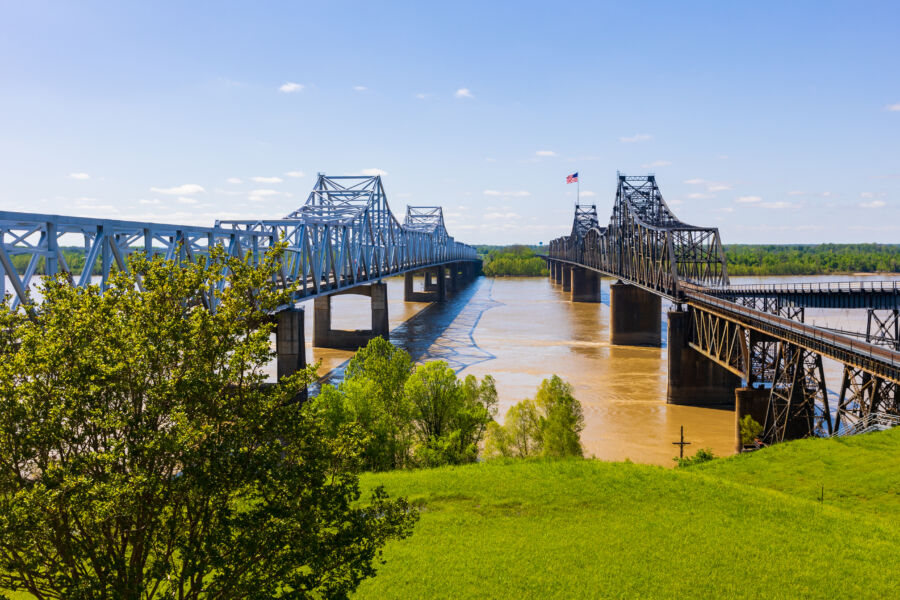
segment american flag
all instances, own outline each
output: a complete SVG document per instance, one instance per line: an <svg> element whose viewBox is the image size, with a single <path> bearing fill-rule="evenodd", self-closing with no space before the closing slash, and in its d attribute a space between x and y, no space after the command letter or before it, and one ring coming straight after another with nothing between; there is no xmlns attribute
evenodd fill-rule
<svg viewBox="0 0 900 600"><path fill-rule="evenodd" d="M578 182L578 173L576 172L572 174L567 176L566 180L567 184Z"/></svg>

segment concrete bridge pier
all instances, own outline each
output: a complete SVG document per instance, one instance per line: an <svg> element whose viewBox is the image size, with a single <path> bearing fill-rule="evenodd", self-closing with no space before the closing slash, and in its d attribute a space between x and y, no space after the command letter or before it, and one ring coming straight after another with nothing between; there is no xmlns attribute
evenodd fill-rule
<svg viewBox="0 0 900 600"><path fill-rule="evenodd" d="M564 272L565 268L564 264L556 261L553 261L551 264L555 266L555 270L553 272L553 281L557 284L562 284L564 280Z"/></svg>
<svg viewBox="0 0 900 600"><path fill-rule="evenodd" d="M571 292L572 274L575 267L563 264L562 267L562 292Z"/></svg>
<svg viewBox="0 0 900 600"><path fill-rule="evenodd" d="M667 403L700 406L731 406L735 401L735 389L741 385L741 378L707 358L689 346L691 319L690 313L681 311L668 311L668 320L667 352L668 356L668 372Z"/></svg>
<svg viewBox="0 0 900 600"><path fill-rule="evenodd" d="M444 273L445 270L443 266L428 268L424 274L425 279L424 292L418 292L414 290L414 272L407 272L404 276L404 301L409 302L440 302L446 300L446 283L447 279Z"/></svg>
<svg viewBox="0 0 900 600"><path fill-rule="evenodd" d="M446 281L445 286L447 292L455 293L460 285L459 266L457 263L451 263L446 266Z"/></svg>
<svg viewBox="0 0 900 600"><path fill-rule="evenodd" d="M275 315L276 325L276 358L277 378L280 380L297 372L304 369L307 365L305 353L305 334L304 330L305 312L303 308L292 307L279 312ZM296 396L295 401L304 401L307 397L307 390L305 389Z"/></svg>
<svg viewBox="0 0 900 600"><path fill-rule="evenodd" d="M368 285L355 287L350 289L325 296L314 298L314 321L313 346L320 347L355 350L364 346L372 339L378 337L389 338L389 327L387 293L387 285L381 282ZM355 294L369 296L371 301L372 328L367 330L336 330L331 328L331 297L343 294Z"/></svg>
<svg viewBox="0 0 900 600"><path fill-rule="evenodd" d="M599 273L585 268L577 267L573 267L571 273L571 302L590 302L592 303L601 302L601 277Z"/></svg>
<svg viewBox="0 0 900 600"><path fill-rule="evenodd" d="M660 297L639 287L625 284L620 281L610 286L610 310L611 314L610 333L610 342L615 345L652 346L661 346L661 301Z"/></svg>

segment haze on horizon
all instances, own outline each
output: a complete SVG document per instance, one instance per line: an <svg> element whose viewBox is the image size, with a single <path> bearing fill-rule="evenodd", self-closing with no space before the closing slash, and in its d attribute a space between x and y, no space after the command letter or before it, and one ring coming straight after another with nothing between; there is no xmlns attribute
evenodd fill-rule
<svg viewBox="0 0 900 600"><path fill-rule="evenodd" d="M0 210L210 225L217 218L279 218L304 202L317 174L382 174L393 212L401 219L407 205L443 205L450 234L468 243L544 243L570 230L576 185L565 185L566 174L580 172L582 203L595 203L602 222L609 218L618 170L630 174L655 173L667 202L685 222L720 227L723 243L900 242L900 80L897 76L899 5L890 2L820 3L568 3L564 9L543 3L286 3L71 2L38 0L3 4L0 35Z"/></svg>

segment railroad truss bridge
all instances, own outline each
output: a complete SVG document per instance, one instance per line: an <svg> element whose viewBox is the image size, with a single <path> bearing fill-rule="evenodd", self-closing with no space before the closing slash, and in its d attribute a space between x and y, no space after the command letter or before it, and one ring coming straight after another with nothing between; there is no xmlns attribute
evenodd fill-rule
<svg viewBox="0 0 900 600"><path fill-rule="evenodd" d="M387 288L382 278L401 274L405 275L405 301L443 301L447 294L477 275L481 265L474 248L454 240L445 227L441 207L408 207L403 224L391 213L380 177L328 176L320 174L305 204L281 220L219 221L212 227L151 223L0 211L0 297L15 309L39 303L38 272L49 275L65 273L72 286L98 285L104 290L112 271L128 269L127 255L149 249L172 260L201 261L215 245L223 248L231 255L248 258L256 265L268 249L281 240L287 245L274 285L293 289L293 302L273 315L276 323L277 372L280 378L306 366L303 308L296 303L312 299L314 303L313 346L356 349L375 337L389 335ZM365 330L336 330L331 327L332 295L359 294L371 298L372 328ZM62 247L75 244L84 247L85 267L78 275L69 270ZM424 289L415 291L414 275L424 274ZM13 258L26 255L25 269L16 269ZM211 294L210 309L215 309L216 294Z"/></svg>
<svg viewBox="0 0 900 600"><path fill-rule="evenodd" d="M605 276L618 280L610 286L611 343L629 345L661 345L661 299L668 299L674 306L667 314L668 403L712 406L734 403L739 418L748 413L764 426L764 436L769 443L814 435L834 435L900 423L900 282L753 285L730 285L718 228L692 226L679 220L664 201L654 176L620 176L609 225L600 226L595 206L577 206L571 234L551 241L547 256L551 277L576 302L600 302L600 277ZM804 323L805 308L857 309L868 313L866 333L833 330ZM838 398L829 398L822 360L833 360L843 366Z"/></svg>

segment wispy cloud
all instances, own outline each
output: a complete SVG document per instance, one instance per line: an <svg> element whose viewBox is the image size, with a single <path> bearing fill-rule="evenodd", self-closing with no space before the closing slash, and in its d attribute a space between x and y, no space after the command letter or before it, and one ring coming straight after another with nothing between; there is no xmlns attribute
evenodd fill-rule
<svg viewBox="0 0 900 600"><path fill-rule="evenodd" d="M197 204L198 200L194 198L188 197L178 197L176 202L183 204Z"/></svg>
<svg viewBox="0 0 900 600"><path fill-rule="evenodd" d="M741 196L736 199L735 202L745 204L754 204L762 202L762 198L758 196Z"/></svg>
<svg viewBox="0 0 900 600"><path fill-rule="evenodd" d="M540 157L552 157L557 156L555 152L551 150L539 150L535 152L535 156Z"/></svg>
<svg viewBox="0 0 900 600"><path fill-rule="evenodd" d="M801 196L806 195L806 192L799 190L793 190L788 192L789 197L790 196Z"/></svg>
<svg viewBox="0 0 900 600"><path fill-rule="evenodd" d="M137 202L142 205L158 205L160 204L160 200L158 199L141 199Z"/></svg>
<svg viewBox="0 0 900 600"><path fill-rule="evenodd" d="M670 166L673 164L669 161L665 160L658 160L642 165L643 168L650 168Z"/></svg>
<svg viewBox="0 0 900 600"><path fill-rule="evenodd" d="M73 179L80 180L89 180L91 176L87 173L83 172L73 172L68 175L68 177Z"/></svg>
<svg viewBox="0 0 900 600"><path fill-rule="evenodd" d="M166 195L171 195L180 196L191 195L199 193L204 193L205 189L201 186L197 184L183 184L183 185L166 188L151 187L150 190L154 192Z"/></svg>
<svg viewBox="0 0 900 600"><path fill-rule="evenodd" d="M860 204L860 207L872 209L873 208L881 208L887 205L885 201L879 200L873 200L869 202L864 202Z"/></svg>
<svg viewBox="0 0 900 600"><path fill-rule="evenodd" d="M620 137L618 141L625 143L631 143L647 141L653 139L653 135L639 133L632 136Z"/></svg>
<svg viewBox="0 0 900 600"><path fill-rule="evenodd" d="M484 218L493 220L496 219L515 219L520 218L520 214L513 212L507 212L503 213L499 212L492 212L484 215Z"/></svg>
<svg viewBox="0 0 900 600"><path fill-rule="evenodd" d="M273 184L282 183L283 179L274 176L270 177L264 176L256 176L251 178L251 180L257 183L264 183Z"/></svg>
<svg viewBox="0 0 900 600"><path fill-rule="evenodd" d="M714 192L723 191L732 189L732 186L730 185L718 183L709 183L707 187L707 191Z"/></svg>
<svg viewBox="0 0 900 600"><path fill-rule="evenodd" d="M300 178L305 176L305 173L302 171L297 170L293 171L289 171L283 174L285 175L285 176L293 178Z"/></svg>
<svg viewBox="0 0 900 600"><path fill-rule="evenodd" d="M241 179L235 177L231 177L226 179L226 182L230 184L239 184L243 183Z"/></svg>
<svg viewBox="0 0 900 600"><path fill-rule="evenodd" d="M684 181L683 183L691 185L696 185L705 183L705 180L698 178L692 178L694 179L689 179Z"/></svg>
<svg viewBox="0 0 900 600"><path fill-rule="evenodd" d="M286 82L278 88L280 92L285 93L294 93L302 91L306 87L302 84L291 82Z"/></svg>
<svg viewBox="0 0 900 600"><path fill-rule="evenodd" d="M795 206L795 204L789 202L779 201L773 202L763 202L757 205L763 208L772 209L780 209L791 208Z"/></svg>
<svg viewBox="0 0 900 600"><path fill-rule="evenodd" d="M470 89L466 88L460 88L455 92L454 96L457 98L465 98L470 99L474 98L474 96Z"/></svg>
<svg viewBox="0 0 900 600"><path fill-rule="evenodd" d="M592 191L586 190L580 192L580 196L583 197L595 197L596 193Z"/></svg>
<svg viewBox="0 0 900 600"><path fill-rule="evenodd" d="M387 176L388 174L387 172L381 169L375 168L368 168L361 171L362 175L369 176Z"/></svg>
<svg viewBox="0 0 900 600"><path fill-rule="evenodd" d="M483 191L483 194L487 196L504 197L526 197L531 195L530 192L523 190L506 191L494 190L489 189Z"/></svg>
<svg viewBox="0 0 900 600"><path fill-rule="evenodd" d="M353 87L353 90L357 92L363 92L368 91L368 88L365 86L358 85Z"/></svg>
<svg viewBox="0 0 900 600"><path fill-rule="evenodd" d="M894 104L890 104L885 107L887 111L894 112L900 112L900 103L896 103Z"/></svg>
<svg viewBox="0 0 900 600"><path fill-rule="evenodd" d="M428 94L424 93L418 93L414 95L416 99L423 100L427 98L428 96Z"/></svg>

